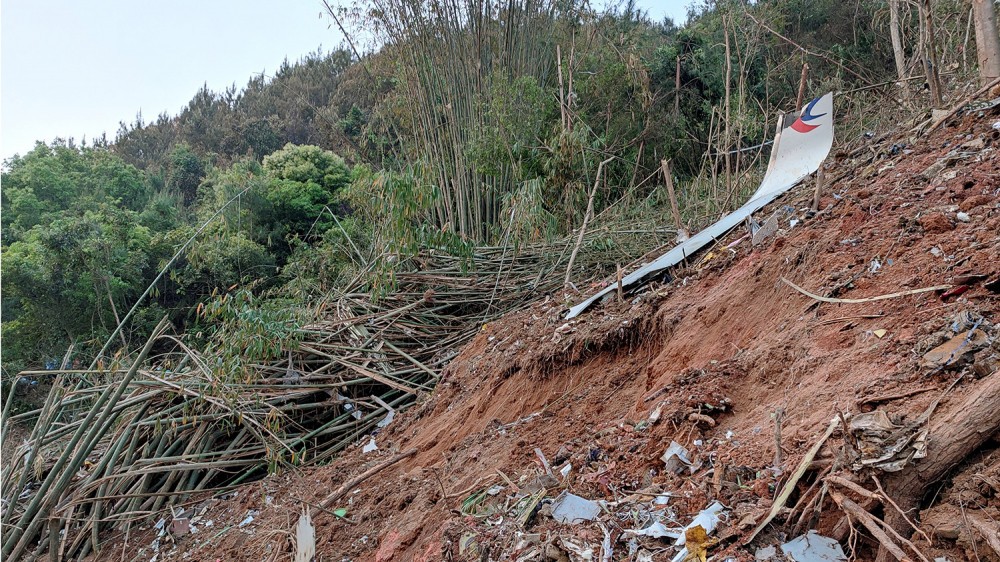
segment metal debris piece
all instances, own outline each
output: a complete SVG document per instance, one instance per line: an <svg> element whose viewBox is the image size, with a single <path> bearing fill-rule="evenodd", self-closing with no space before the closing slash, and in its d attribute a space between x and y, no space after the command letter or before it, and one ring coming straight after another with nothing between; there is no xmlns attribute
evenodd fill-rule
<svg viewBox="0 0 1000 562"><path fill-rule="evenodd" d="M559 538L562 549L576 557L570 556L571 560L585 562L592 562L595 558L595 548L578 538L564 537Z"/></svg>
<svg viewBox="0 0 1000 562"><path fill-rule="evenodd" d="M686 467L692 474L696 468L690 459L688 450L673 440L670 445L663 454L661 458L665 464L665 471L680 474Z"/></svg>
<svg viewBox="0 0 1000 562"><path fill-rule="evenodd" d="M750 214L756 212L788 190L817 169L828 154L833 142L833 96L832 92L810 102L801 114L816 117L811 126L820 126L812 133L803 133L790 127L778 131L772 154L772 161L759 188L745 204L656 259L622 278L621 286L628 289L681 262L743 222ZM611 283L603 289L570 309L565 318L573 319L603 297L617 289L618 283Z"/></svg>
<svg viewBox="0 0 1000 562"><path fill-rule="evenodd" d="M259 514L259 510L248 510L246 517L238 524L238 528L242 528L248 525L254 521L255 517Z"/></svg>
<svg viewBox="0 0 1000 562"><path fill-rule="evenodd" d="M839 562L848 560L837 540L820 535L811 529L807 534L798 537L781 546L782 553L795 562Z"/></svg>
<svg viewBox="0 0 1000 562"><path fill-rule="evenodd" d="M466 556L472 559L478 559L480 556L480 547L477 539L478 535L474 532L468 531L461 536L459 540L459 555Z"/></svg>
<svg viewBox="0 0 1000 562"><path fill-rule="evenodd" d="M852 465L855 471L867 467L878 468L886 472L895 472L901 470L913 459L923 458L926 454L926 437L928 431L923 423L900 426L893 424L886 413L880 409L872 412L857 414L850 418L850 431L855 440L855 445L859 453Z"/></svg>
<svg viewBox="0 0 1000 562"><path fill-rule="evenodd" d="M635 536L646 536L654 538L673 538L675 539L681 536L681 533L676 530L672 530L668 528L660 521L656 521L643 529L626 529L625 533Z"/></svg>
<svg viewBox="0 0 1000 562"><path fill-rule="evenodd" d="M774 562L777 558L777 548L773 545L762 547L763 548L758 548L755 553L755 560L759 562Z"/></svg>
<svg viewBox="0 0 1000 562"><path fill-rule="evenodd" d="M921 360L921 366L932 368L956 368L969 362L976 351L987 345L989 340L987 334L977 327L969 331L961 333L953 337L943 344L926 353Z"/></svg>
<svg viewBox="0 0 1000 562"><path fill-rule="evenodd" d="M678 537L675 543L676 546L684 546L687 541L687 532L700 526L706 536L712 534L721 520L723 511L725 508L721 503L716 501L702 511L683 529L683 533ZM689 559L689 549L686 547L680 550L671 562L680 562Z"/></svg>
<svg viewBox="0 0 1000 562"><path fill-rule="evenodd" d="M600 506L594 502L573 494L564 491L553 501L552 508L552 515L555 520L561 523L575 524L585 521L592 521L600 514L601 510Z"/></svg>
<svg viewBox="0 0 1000 562"><path fill-rule="evenodd" d="M751 239L752 245L756 246L761 244L768 238L774 235L778 229L778 215L781 211L779 210L773 213L753 234Z"/></svg>

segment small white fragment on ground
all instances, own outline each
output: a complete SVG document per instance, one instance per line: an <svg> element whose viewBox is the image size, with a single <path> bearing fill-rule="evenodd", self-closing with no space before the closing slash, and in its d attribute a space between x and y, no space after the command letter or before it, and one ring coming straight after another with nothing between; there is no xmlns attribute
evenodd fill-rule
<svg viewBox="0 0 1000 562"><path fill-rule="evenodd" d="M721 519L721 514L725 507L721 503L716 501L708 507L700 512L682 531L675 544L678 546L683 546L687 540L684 532L697 526L701 526L706 532L706 534L710 534L714 531Z"/></svg>
<svg viewBox="0 0 1000 562"><path fill-rule="evenodd" d="M839 562L848 560L839 543L833 539L821 535L811 530L805 535L800 536L787 543L781 545L782 552L789 558L795 562Z"/></svg>
<svg viewBox="0 0 1000 562"><path fill-rule="evenodd" d="M676 530L672 530L666 527L662 522L657 521L643 529L629 529L625 530L625 533L636 536L647 536L653 538L670 538L677 539L680 535Z"/></svg>
<svg viewBox="0 0 1000 562"><path fill-rule="evenodd" d="M956 215L956 219L961 222L966 222L966 223L971 221L971 216L964 212L958 212Z"/></svg>
<svg viewBox="0 0 1000 562"><path fill-rule="evenodd" d="M592 521L600 514L601 508L597 503L564 491L553 501L552 508L552 515L555 520L561 523L575 524L585 521Z"/></svg>
<svg viewBox="0 0 1000 562"><path fill-rule="evenodd" d="M943 253L941 249L935 246L936 247L931 247L929 250L930 253L936 257L940 257Z"/></svg>
<svg viewBox="0 0 1000 562"><path fill-rule="evenodd" d="M662 414L663 403L661 402L650 414L648 418L649 424L654 424L658 422Z"/></svg>
<svg viewBox="0 0 1000 562"><path fill-rule="evenodd" d="M386 417L381 420L377 425L378 428L383 428L389 425L394 419L396 411L387 403L377 396L372 396L373 399L381 406L386 409L387 413Z"/></svg>
<svg viewBox="0 0 1000 562"><path fill-rule="evenodd" d="M253 522L254 518L259 514L259 510L248 510L247 515L238 525L239 528L243 528Z"/></svg>
<svg viewBox="0 0 1000 562"><path fill-rule="evenodd" d="M391 410L387 413L386 417L377 424L377 428L383 428L389 425L394 419L395 414L395 410Z"/></svg>
<svg viewBox="0 0 1000 562"><path fill-rule="evenodd" d="M590 562L594 560L595 552L592 546L577 538L564 537L560 537L560 541L562 548L571 554L576 555L570 559L574 560L579 560L582 562Z"/></svg>
<svg viewBox="0 0 1000 562"><path fill-rule="evenodd" d="M311 562L315 554L315 530L308 512L305 512L300 515L296 530L296 551L295 562Z"/></svg>
<svg viewBox="0 0 1000 562"><path fill-rule="evenodd" d="M567 463L566 465L562 467L559 471L563 479L567 478L573 468L571 463Z"/></svg>
<svg viewBox="0 0 1000 562"><path fill-rule="evenodd" d="M724 507L721 503L716 501L697 515L681 532L675 543L676 546L683 546L686 542L686 531L695 527L700 526L704 529L707 535L711 535L721 520ZM686 547L680 550L671 562L680 562L687 559L689 552Z"/></svg>
<svg viewBox="0 0 1000 562"><path fill-rule="evenodd" d="M771 562L777 558L777 551L776 546L772 545L766 547L758 548L755 553L755 560L759 562Z"/></svg>
<svg viewBox="0 0 1000 562"><path fill-rule="evenodd" d="M695 467L689 458L687 449L673 440L661 458L665 464L665 468L668 472L672 472L678 474L682 472L687 467L693 474Z"/></svg>
<svg viewBox="0 0 1000 562"><path fill-rule="evenodd" d="M376 443L374 437L371 437L368 443L363 446L362 452L366 454L378 450L377 444Z"/></svg>

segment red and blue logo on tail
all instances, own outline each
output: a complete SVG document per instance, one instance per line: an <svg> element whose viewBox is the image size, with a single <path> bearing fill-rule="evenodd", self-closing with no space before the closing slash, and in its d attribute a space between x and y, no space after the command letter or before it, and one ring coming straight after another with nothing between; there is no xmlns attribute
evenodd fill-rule
<svg viewBox="0 0 1000 562"><path fill-rule="evenodd" d="M819 125L810 125L809 122L824 116L827 114L825 113L813 116L812 111L815 105L819 102L821 98L816 98L809 103L802 115L789 127L797 132L802 133L807 133L821 126Z"/></svg>

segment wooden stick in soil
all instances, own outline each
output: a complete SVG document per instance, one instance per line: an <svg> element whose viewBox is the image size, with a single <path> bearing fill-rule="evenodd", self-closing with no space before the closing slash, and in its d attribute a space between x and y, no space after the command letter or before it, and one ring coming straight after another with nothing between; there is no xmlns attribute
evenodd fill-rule
<svg viewBox="0 0 1000 562"><path fill-rule="evenodd" d="M565 276L564 282L564 286L570 286L570 281L573 265L577 256L583 240L590 217L593 212L593 206L595 194L600 183L601 175L604 166L615 158L611 157L600 162L596 173L595 182L589 195L587 208L585 214L576 243L570 257Z"/></svg>
<svg viewBox="0 0 1000 562"><path fill-rule="evenodd" d="M935 291L945 290L952 287L949 285L942 285L898 292L877 296L858 299L851 299L833 298L820 296L807 291L782 276L781 281L804 295L820 302L833 303L844 303L853 304L870 302L889 299Z"/></svg>
<svg viewBox="0 0 1000 562"><path fill-rule="evenodd" d="M808 75L809 67L808 63L803 62L800 78L800 82L797 96L796 107L796 111L799 112L802 110Z"/></svg>
<svg viewBox="0 0 1000 562"><path fill-rule="evenodd" d="M812 461L823 445L831 436L839 423L839 419L835 416L831 421L825 432L815 444L810 449L803 458L798 467L786 483L782 491L773 504L768 516L764 519L744 541L743 544L748 544L774 519L784 506L798 482L804 474Z"/></svg>
<svg viewBox="0 0 1000 562"><path fill-rule="evenodd" d="M415 447L389 458L384 462L379 464L344 484L334 492L332 493L319 504L321 508L326 509L345 495L358 485L364 481L385 469L411 456L415 455L418 451Z"/></svg>
<svg viewBox="0 0 1000 562"><path fill-rule="evenodd" d="M683 226L670 169L669 161L665 159L661 159L661 170L664 177L665 184L667 189L670 202L672 215L677 232L679 237L685 231Z"/></svg>
<svg viewBox="0 0 1000 562"><path fill-rule="evenodd" d="M811 210L814 212L818 212L825 176L822 163L821 163L816 173L816 181Z"/></svg>
<svg viewBox="0 0 1000 562"><path fill-rule="evenodd" d="M774 433L775 445L774 462L773 466L776 468L780 468L783 461L783 452L781 446L782 438L781 434L782 430L782 424L785 412L784 408L778 407L773 414L775 426Z"/></svg>

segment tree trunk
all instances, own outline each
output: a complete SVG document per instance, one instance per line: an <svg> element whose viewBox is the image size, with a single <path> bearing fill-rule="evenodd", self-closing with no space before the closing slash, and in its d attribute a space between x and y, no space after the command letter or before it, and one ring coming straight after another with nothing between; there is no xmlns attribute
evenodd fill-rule
<svg viewBox="0 0 1000 562"><path fill-rule="evenodd" d="M936 44L934 32L932 9L930 0L921 0L919 4L921 21L924 33L924 44L923 63L931 97L932 107L940 107L942 103L942 98L936 49Z"/></svg>
<svg viewBox="0 0 1000 562"><path fill-rule="evenodd" d="M899 12L899 0L889 0L890 14L890 33L897 75L902 92L903 99L908 105L910 98L909 87L906 74L906 69L905 54L900 31Z"/></svg>
<svg viewBox="0 0 1000 562"><path fill-rule="evenodd" d="M979 381L977 385L969 391L965 398L948 409L932 415L927 440L928 457L916 461L902 471L890 474L885 481L885 489L888 495L896 501L900 508L915 517L925 490L943 478L953 469L1000 430L1000 370ZM910 528L905 519L895 510L886 510L885 522L899 533L909 534ZM881 549L877 561L882 562L894 559L887 550Z"/></svg>
<svg viewBox="0 0 1000 562"><path fill-rule="evenodd" d="M983 83L987 83L993 79L1000 77L1000 34L997 27L997 19L993 0L972 0L973 12L975 23L976 42L980 74Z"/></svg>

